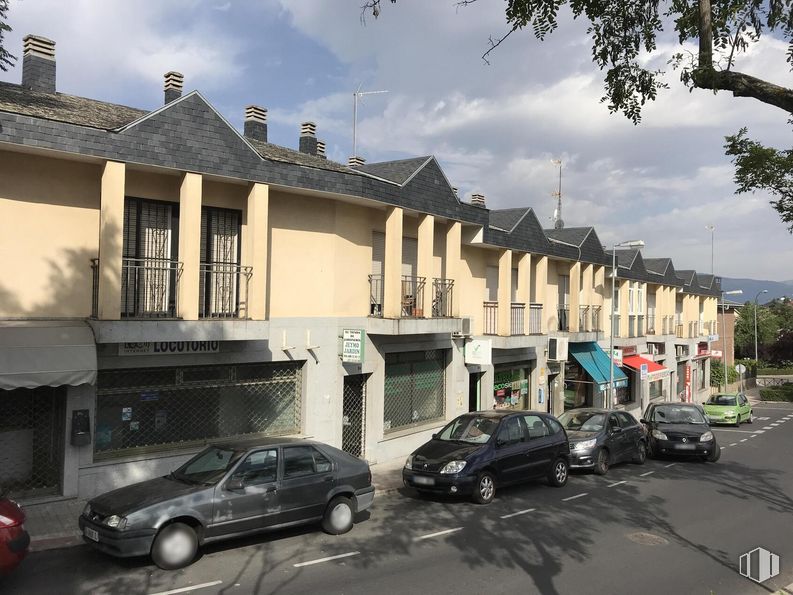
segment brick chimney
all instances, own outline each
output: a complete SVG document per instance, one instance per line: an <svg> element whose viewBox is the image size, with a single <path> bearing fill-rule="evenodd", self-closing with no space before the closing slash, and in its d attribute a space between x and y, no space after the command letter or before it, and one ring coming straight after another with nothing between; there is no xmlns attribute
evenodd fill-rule
<svg viewBox="0 0 793 595"><path fill-rule="evenodd" d="M22 86L27 89L48 93L56 93L56 75L55 42L46 38L34 35L26 35L23 39L23 55Z"/></svg>
<svg viewBox="0 0 793 595"><path fill-rule="evenodd" d="M250 105L245 108L244 136L254 140L263 142L267 142L268 131L267 120L267 109L256 105Z"/></svg>
<svg viewBox="0 0 793 595"><path fill-rule="evenodd" d="M317 150L316 155L321 158L326 158L326 145L324 141L317 140Z"/></svg>
<svg viewBox="0 0 793 595"><path fill-rule="evenodd" d="M358 156L350 156L348 159L348 166L351 167L356 167L364 165L366 160L362 157Z"/></svg>
<svg viewBox="0 0 793 595"><path fill-rule="evenodd" d="M299 140L299 150L300 152L312 155L317 155L316 123L312 122L303 122L301 125L301 132Z"/></svg>
<svg viewBox="0 0 793 595"><path fill-rule="evenodd" d="M167 104L181 97L182 95L184 77L180 72L170 71L164 75L164 103Z"/></svg>
<svg viewBox="0 0 793 595"><path fill-rule="evenodd" d="M486 208L485 195L478 193L473 193L471 196L471 205L476 206L482 208Z"/></svg>

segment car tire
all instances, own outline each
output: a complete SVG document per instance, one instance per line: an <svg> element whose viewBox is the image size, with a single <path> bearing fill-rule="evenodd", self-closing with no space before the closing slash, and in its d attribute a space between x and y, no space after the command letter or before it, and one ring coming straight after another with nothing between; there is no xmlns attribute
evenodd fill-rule
<svg viewBox="0 0 793 595"><path fill-rule="evenodd" d="M713 463L717 462L720 458L721 454L721 448L717 444L715 449L708 455L705 458L706 461Z"/></svg>
<svg viewBox="0 0 793 595"><path fill-rule="evenodd" d="M754 412L750 411L748 419L747 418L746 423L751 424L753 423L754 419L753 413Z"/></svg>
<svg viewBox="0 0 793 595"><path fill-rule="evenodd" d="M151 558L158 567L165 570L173 570L185 567L191 563L197 554L198 546L198 538L194 529L186 524L178 522L164 526L157 534L151 548Z"/></svg>
<svg viewBox="0 0 793 595"><path fill-rule="evenodd" d="M485 471L480 473L477 479L472 496L473 501L478 504L483 505L489 504L494 499L495 493L495 479L492 473Z"/></svg>
<svg viewBox="0 0 793 595"><path fill-rule="evenodd" d="M647 453L647 458L654 459L658 458L658 455L653 444L651 440L648 444L647 450L646 455Z"/></svg>
<svg viewBox="0 0 793 595"><path fill-rule="evenodd" d="M348 497L342 496L335 496L329 503L326 508L322 521L322 527L325 532L332 535L338 535L346 533L352 529L354 522L354 510L352 502Z"/></svg>
<svg viewBox="0 0 793 595"><path fill-rule="evenodd" d="M636 451L632 458L632 462L636 464L641 465L645 463L647 456L647 448L643 440L638 442L637 446Z"/></svg>
<svg viewBox="0 0 793 595"><path fill-rule="evenodd" d="M593 470L595 474L600 475L604 475L608 472L609 466L609 452L605 448L601 448L598 452L594 466Z"/></svg>
<svg viewBox="0 0 793 595"><path fill-rule="evenodd" d="M555 487L563 487L567 482L569 474L569 466L566 460L562 458L557 458L548 473L548 480L550 484Z"/></svg>
<svg viewBox="0 0 793 595"><path fill-rule="evenodd" d="M735 427L740 427L741 421L741 417L739 413L734 424Z"/></svg>

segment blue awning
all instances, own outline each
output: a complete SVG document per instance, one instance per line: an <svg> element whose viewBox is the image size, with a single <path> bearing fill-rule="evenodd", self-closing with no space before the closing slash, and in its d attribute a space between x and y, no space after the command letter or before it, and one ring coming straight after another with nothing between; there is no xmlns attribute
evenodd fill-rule
<svg viewBox="0 0 793 595"><path fill-rule="evenodd" d="M585 342L581 343L569 343L569 352L584 369L602 391L607 389L609 382L609 364L613 369L614 388L619 388L626 387L628 383L628 378L622 370L613 364L608 356L598 344L594 342Z"/></svg>

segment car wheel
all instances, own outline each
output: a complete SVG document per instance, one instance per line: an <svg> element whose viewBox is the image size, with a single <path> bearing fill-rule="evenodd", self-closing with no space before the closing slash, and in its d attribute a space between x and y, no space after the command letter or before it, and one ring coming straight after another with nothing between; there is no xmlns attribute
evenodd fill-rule
<svg viewBox="0 0 793 595"><path fill-rule="evenodd" d="M608 472L609 466L609 454L607 450L602 447L598 452L597 458L594 467L594 472L599 475L604 475Z"/></svg>
<svg viewBox="0 0 793 595"><path fill-rule="evenodd" d="M568 464L564 459L560 458L554 462L548 476L548 480L551 485L555 487L562 487L567 483L569 468Z"/></svg>
<svg viewBox="0 0 793 595"><path fill-rule="evenodd" d="M647 449L645 443L642 441L640 441L637 446L636 451L632 459L633 462L640 465L644 463L647 457Z"/></svg>
<svg viewBox="0 0 793 595"><path fill-rule="evenodd" d="M344 534L352 529L354 520L354 512L352 503L350 499L344 496L337 496L330 501L325 511L322 522L322 527L325 532L332 535Z"/></svg>
<svg viewBox="0 0 793 595"><path fill-rule="evenodd" d="M495 493L495 483L494 476L489 472L486 471L479 474L473 493L473 501L478 504L489 504L493 500Z"/></svg>
<svg viewBox="0 0 793 595"><path fill-rule="evenodd" d="M740 427L741 422L741 418L740 413L737 417L736 421L734 425L736 427Z"/></svg>
<svg viewBox="0 0 793 595"><path fill-rule="evenodd" d="M709 462L716 462L720 459L721 453L721 449L717 444L716 447L708 456L707 454L706 460Z"/></svg>
<svg viewBox="0 0 793 595"><path fill-rule="evenodd" d="M198 547L198 540L195 530L188 525L176 522L163 527L158 533L153 543L151 551L151 558L158 567L165 570L175 570L188 565L195 558Z"/></svg>
<svg viewBox="0 0 793 595"><path fill-rule="evenodd" d="M747 418L746 423L751 424L753 423L754 419L753 413L754 412L750 411L748 419Z"/></svg>
<svg viewBox="0 0 793 595"><path fill-rule="evenodd" d="M653 459L657 459L658 455L652 442L653 441L649 441L646 451L647 458Z"/></svg>

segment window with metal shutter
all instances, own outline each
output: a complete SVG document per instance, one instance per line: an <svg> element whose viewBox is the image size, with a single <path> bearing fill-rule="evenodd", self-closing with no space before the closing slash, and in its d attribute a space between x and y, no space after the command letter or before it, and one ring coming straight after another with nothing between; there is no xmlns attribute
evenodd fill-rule
<svg viewBox="0 0 793 595"><path fill-rule="evenodd" d="M417 239L413 238L403 237L402 244L402 276L415 277L417 274Z"/></svg>
<svg viewBox="0 0 793 595"><path fill-rule="evenodd" d="M372 233L372 275L382 275L383 273L385 254L385 233L374 231Z"/></svg>
<svg viewBox="0 0 793 595"><path fill-rule="evenodd" d="M517 301L518 278L518 268L512 268L511 273L511 299L512 303Z"/></svg>
<svg viewBox="0 0 793 595"><path fill-rule="evenodd" d="M498 294L499 274L498 267L493 266L487 266L486 271L485 301L497 302L498 298Z"/></svg>
<svg viewBox="0 0 793 595"><path fill-rule="evenodd" d="M227 316L237 312L239 287L239 281L241 212L234 210L205 207L202 209L201 226L201 244L200 249L201 271L199 287L200 302L202 309L202 316Z"/></svg>

